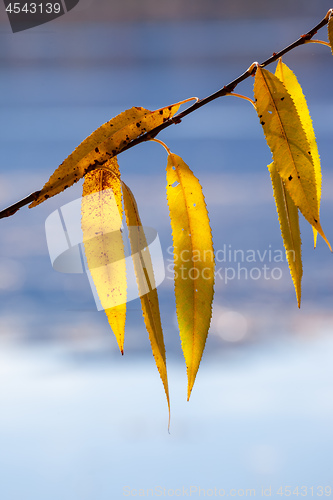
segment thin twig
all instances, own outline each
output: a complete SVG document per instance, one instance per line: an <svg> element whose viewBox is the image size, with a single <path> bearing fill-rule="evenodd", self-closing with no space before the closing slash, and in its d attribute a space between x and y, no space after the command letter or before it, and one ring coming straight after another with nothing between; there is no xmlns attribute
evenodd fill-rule
<svg viewBox="0 0 333 500"><path fill-rule="evenodd" d="M9 207L8 207L0 212L0 218L2 218L14 215L19 209L28 204L31 203L37 199L39 195L40 191L35 191L37 192L32 193L28 196L17 202Z"/></svg>
<svg viewBox="0 0 333 500"><path fill-rule="evenodd" d="M192 105L172 118L168 120L146 133L133 140L122 148L118 153L119 154L139 144L154 138L163 130L173 124L178 124L186 116L212 101L216 99L232 93L236 86L249 77L254 75L257 69L258 63L253 63L245 72L228 84L216 92L207 97L200 99ZM276 61L285 54L289 52L297 47L309 42L316 33L323 27L328 24L330 18L333 14L333 9L330 9L323 20L319 22L316 26L306 33L302 35L294 42L265 60L259 65L263 68ZM1 211L0 212L0 218L8 217L15 213L22 207L33 201L37 198L40 191L36 191L20 201Z"/></svg>

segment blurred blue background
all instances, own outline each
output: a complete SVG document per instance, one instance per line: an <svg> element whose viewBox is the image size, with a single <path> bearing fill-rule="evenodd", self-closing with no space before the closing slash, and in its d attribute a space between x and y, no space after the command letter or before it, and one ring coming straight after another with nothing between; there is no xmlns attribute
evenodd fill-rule
<svg viewBox="0 0 333 500"><path fill-rule="evenodd" d="M313 251L312 229L301 220L304 271L302 305L299 311L287 265L272 258L283 249L267 166L272 159L255 112L249 103L228 96L201 109L159 135L172 151L182 157L202 182L211 221L215 251L232 250L255 251L257 262L240 263L248 272L225 283L225 267L237 269L239 261L219 262L212 326L190 402L186 403L186 375L176 323L172 276L166 268L166 279L158 289L167 354L171 401L171 434L167 432L167 405L142 319L139 300L129 303L124 358L120 354L103 312L97 312L86 275L59 274L51 268L43 226L50 212L81 196L82 182L31 211L26 206L14 216L0 221L0 498L4 500L103 500L137 494L168 496L190 493L194 499L225 489L225 496L246 496L246 489L254 489L257 497L270 486L271 498L280 498L278 487L307 488L307 496L321 496L321 487L332 486L333 404L333 267L332 256L321 238ZM321 20L332 5L327 1L287 2L219 2L197 0L187 7L175 0L156 5L146 0L141 7L129 0L120 4L83 0L70 14L37 28L13 34L1 4L0 43L1 78L0 195L1 209L42 187L58 164L92 131L118 113L135 105L155 109L192 96L205 97L235 78L255 60L262 61L297 38ZM333 100L332 96L333 58L328 48L313 44L298 48L283 59L295 71L308 100L322 161L323 181L321 220L328 239L333 242L332 165ZM143 224L158 230L167 267L171 237L165 193L166 153L157 143L140 145L118 157L123 178L136 195ZM238 86L237 91L252 96L253 78ZM263 264L273 270L280 279L264 279ZM318 35L326 39L325 28Z"/></svg>

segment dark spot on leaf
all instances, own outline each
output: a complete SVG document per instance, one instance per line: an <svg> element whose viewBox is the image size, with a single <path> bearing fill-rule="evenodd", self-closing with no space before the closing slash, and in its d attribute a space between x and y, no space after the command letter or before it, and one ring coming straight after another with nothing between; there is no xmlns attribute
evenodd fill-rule
<svg viewBox="0 0 333 500"><path fill-rule="evenodd" d="M70 186L66 185L65 184L64 189L66 189Z"/></svg>
<svg viewBox="0 0 333 500"><path fill-rule="evenodd" d="M284 99L284 97L282 97L281 100L282 102Z"/></svg>
<svg viewBox="0 0 333 500"><path fill-rule="evenodd" d="M114 149L113 151L112 149L112 155L114 155L114 157L117 153L118 152Z"/></svg>
<svg viewBox="0 0 333 500"><path fill-rule="evenodd" d="M49 195L45 194L44 197L46 199L50 198L49 197Z"/></svg>
<svg viewBox="0 0 333 500"><path fill-rule="evenodd" d="M298 179L300 179L300 175L298 175Z"/></svg>
<svg viewBox="0 0 333 500"><path fill-rule="evenodd" d="M264 123L266 122L262 121L260 122L262 126L266 124Z"/></svg>
<svg viewBox="0 0 333 500"><path fill-rule="evenodd" d="M308 154L311 155L311 153L312 152L308 151Z"/></svg>
<svg viewBox="0 0 333 500"><path fill-rule="evenodd" d="M319 222L315 219L314 218L315 223L317 223Z"/></svg>
<svg viewBox="0 0 333 500"><path fill-rule="evenodd" d="M290 175L288 178L289 182L290 181L292 180L292 176Z"/></svg>
<svg viewBox="0 0 333 500"><path fill-rule="evenodd" d="M97 153L99 153L99 150L97 146L95 149L96 154Z"/></svg>
<svg viewBox="0 0 333 500"><path fill-rule="evenodd" d="M263 115L259 115L259 118L262 118Z"/></svg>
<svg viewBox="0 0 333 500"><path fill-rule="evenodd" d="M140 122L137 122L136 125L139 129L140 126Z"/></svg>
<svg viewBox="0 0 333 500"><path fill-rule="evenodd" d="M163 110L160 110L159 113L160 114L162 115L163 114Z"/></svg>
<svg viewBox="0 0 333 500"><path fill-rule="evenodd" d="M171 111L172 107L170 106L169 105L168 110Z"/></svg>

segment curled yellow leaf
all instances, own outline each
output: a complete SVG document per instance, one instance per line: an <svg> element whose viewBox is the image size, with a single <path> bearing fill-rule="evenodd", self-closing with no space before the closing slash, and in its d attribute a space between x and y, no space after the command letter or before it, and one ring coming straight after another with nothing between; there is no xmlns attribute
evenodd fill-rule
<svg viewBox="0 0 333 500"><path fill-rule="evenodd" d="M120 351L123 353L126 312L126 304L127 290L125 253L121 229L122 223L121 188L117 160L115 156L105 164L103 168L94 170L87 174L83 186L83 195L81 205L81 223L86 260L89 271L88 276L92 279L102 306L107 316L110 326L116 337Z"/></svg>
<svg viewBox="0 0 333 500"><path fill-rule="evenodd" d="M175 291L177 315L181 341L187 369L188 385L187 398L189 399L203 353L211 319L214 288L214 255L211 232L207 209L201 187L199 182L190 169L180 157L171 153L168 155L167 170L167 195L172 231L174 254Z"/></svg>
<svg viewBox="0 0 333 500"><path fill-rule="evenodd" d="M301 296L302 264L301 251L301 242L299 222L298 210L288 192L285 188L284 184L273 162L268 167L270 173L275 201L280 224L280 227L291 276L294 284L298 306L300 308Z"/></svg>
<svg viewBox="0 0 333 500"><path fill-rule="evenodd" d="M116 156L121 149L133 140L145 133L150 131L172 117L178 110L181 104L182 104L192 99L188 99L177 103L154 111L150 111L141 107L133 107L116 116L98 128L77 147L61 164L55 171L39 193L38 198L29 205L30 208L34 207L49 198L61 192L75 183L92 170L101 166L112 157Z"/></svg>
<svg viewBox="0 0 333 500"><path fill-rule="evenodd" d="M295 105L292 98L281 81L274 75L268 71L258 66L255 78L254 90L257 112L268 144L272 152L274 164L286 188L294 202L308 222L314 227L323 238L331 249L330 245L320 225L319 217L315 170L311 154L310 146Z"/></svg>
<svg viewBox="0 0 333 500"><path fill-rule="evenodd" d="M147 240L143 229L136 202L132 192L126 184L122 181L122 186L124 205L134 267L141 303L144 320L149 335L153 356L163 384L167 400L169 412L169 425L170 423L170 405L166 361L166 355L163 334L160 315L158 297L154 277L154 272L149 251Z"/></svg>

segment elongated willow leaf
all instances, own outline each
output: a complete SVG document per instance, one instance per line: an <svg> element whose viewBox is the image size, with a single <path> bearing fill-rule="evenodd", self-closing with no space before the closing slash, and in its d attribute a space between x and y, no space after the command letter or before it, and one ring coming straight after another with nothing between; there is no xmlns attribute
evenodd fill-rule
<svg viewBox="0 0 333 500"><path fill-rule="evenodd" d="M83 196L81 204L81 223L85 252L88 268L102 306L107 316L110 326L116 337L120 351L123 353L126 312L127 284L126 279L126 267L124 246L121 232L122 220L121 188L117 158L115 157L105 163L103 168L94 170L87 174L83 186Z"/></svg>
<svg viewBox="0 0 333 500"><path fill-rule="evenodd" d="M328 24L328 37L332 53L333 55L333 15L331 14Z"/></svg>
<svg viewBox="0 0 333 500"><path fill-rule="evenodd" d="M315 171L309 143L304 130L295 105L284 85L277 77L268 71L257 66L254 89L257 111L268 144L272 152L274 164L286 188L294 202L308 222L314 227L323 238L331 249L330 245L320 225L318 207Z"/></svg>
<svg viewBox="0 0 333 500"><path fill-rule="evenodd" d="M285 187L283 182L273 163L272 162L268 167L270 173L275 201L280 224L281 232L291 275L294 284L298 306L300 308L301 296L302 264L301 251L301 242L299 222L298 210Z"/></svg>
<svg viewBox="0 0 333 500"><path fill-rule="evenodd" d="M47 199L61 192L79 180L90 171L95 168L102 165L108 160L119 152L121 148L144 133L151 130L173 116L184 101L179 103L163 108L154 111L150 111L141 107L134 107L118 115L98 128L77 147L62 163L55 171L42 189L37 199L29 205L29 209L41 203Z"/></svg>
<svg viewBox="0 0 333 500"><path fill-rule="evenodd" d="M129 236L134 267L141 303L142 310L146 328L148 332L154 359L162 381L166 395L169 412L169 424L170 422L170 404L166 363L166 355L162 328L159 307L157 291L155 285L154 274L151 259L145 234L141 222L136 202L133 194L127 185L122 181L122 188L126 220L129 232Z"/></svg>
<svg viewBox="0 0 333 500"><path fill-rule="evenodd" d="M172 230L174 253L175 292L177 313L181 342L187 368L188 386L187 398L189 399L203 353L211 319L214 282L214 256L211 231L206 205L200 184L190 169L180 157L170 153L168 157L167 168L167 194Z"/></svg>
<svg viewBox="0 0 333 500"><path fill-rule="evenodd" d="M322 179L320 159L311 117L309 111L306 100L301 87L295 75L286 64L285 65L280 58L277 66L275 74L283 83L293 100L300 119L309 144L311 156L313 162L315 175L316 188L318 207L318 214L320 211L321 189ZM316 246L317 236L317 231L313 226L314 240L314 246Z"/></svg>

